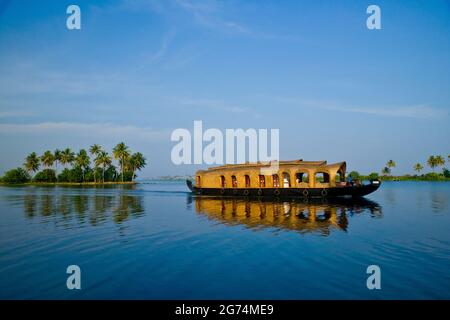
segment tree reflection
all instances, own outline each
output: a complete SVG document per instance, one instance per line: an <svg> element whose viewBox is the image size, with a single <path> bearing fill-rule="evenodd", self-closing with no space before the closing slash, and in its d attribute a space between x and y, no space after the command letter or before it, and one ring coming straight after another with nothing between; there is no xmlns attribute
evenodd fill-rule
<svg viewBox="0 0 450 320"><path fill-rule="evenodd" d="M143 211L141 202L139 197L134 196L124 195L119 198L118 205L114 209L114 222L119 223L125 221L131 216L137 217L141 215Z"/></svg>
<svg viewBox="0 0 450 320"><path fill-rule="evenodd" d="M70 221L76 218L79 225L86 223L86 222L93 226L96 226L106 222L110 219L117 224L123 223L131 218L138 218L144 213L143 200L141 196L132 195L120 193L116 195L102 194L60 194L55 192L46 194L32 193L28 193L20 197L23 202L23 208L26 217L31 219L40 216L44 218L55 217L57 222ZM71 226L65 224L66 228Z"/></svg>

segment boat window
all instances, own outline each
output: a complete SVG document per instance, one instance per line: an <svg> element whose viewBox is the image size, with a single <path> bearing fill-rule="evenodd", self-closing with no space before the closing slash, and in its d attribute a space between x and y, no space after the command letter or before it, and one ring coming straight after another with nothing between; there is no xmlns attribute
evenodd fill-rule
<svg viewBox="0 0 450 320"><path fill-rule="evenodd" d="M250 177L249 175L245 175L245 186L246 188L250 188Z"/></svg>
<svg viewBox="0 0 450 320"><path fill-rule="evenodd" d="M196 176L196 185L197 187L201 187L201 177L200 176Z"/></svg>
<svg viewBox="0 0 450 320"><path fill-rule="evenodd" d="M226 188L226 181L224 176L222 176L220 177L221 181L221 186L222 188Z"/></svg>
<svg viewBox="0 0 450 320"><path fill-rule="evenodd" d="M259 186L260 188L264 188L265 186L265 176L263 175L259 175Z"/></svg>
<svg viewBox="0 0 450 320"><path fill-rule="evenodd" d="M298 172L300 173L296 173L296 181L297 185L299 183L307 183L309 182L309 178L307 173L305 172Z"/></svg>
<svg viewBox="0 0 450 320"><path fill-rule="evenodd" d="M232 180L232 186L233 188L237 188L237 181L236 176L233 175L231 178Z"/></svg>
<svg viewBox="0 0 450 320"><path fill-rule="evenodd" d="M273 187L275 188L279 188L279 178L277 174L275 174L271 177L273 177Z"/></svg>
<svg viewBox="0 0 450 320"><path fill-rule="evenodd" d="M338 182L345 182L345 173L341 170L339 170L336 175L336 177L335 181Z"/></svg>
<svg viewBox="0 0 450 320"><path fill-rule="evenodd" d="M328 183L330 182L329 178L329 174L325 172L317 172L315 175L315 181L321 183Z"/></svg>
<svg viewBox="0 0 450 320"><path fill-rule="evenodd" d="M290 181L290 177L289 173L284 172L283 175L283 186L284 188L288 188L291 187Z"/></svg>

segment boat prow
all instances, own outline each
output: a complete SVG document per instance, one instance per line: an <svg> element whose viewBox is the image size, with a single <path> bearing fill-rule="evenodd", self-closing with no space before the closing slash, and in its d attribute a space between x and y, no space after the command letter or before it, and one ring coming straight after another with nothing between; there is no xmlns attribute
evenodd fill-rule
<svg viewBox="0 0 450 320"><path fill-rule="evenodd" d="M192 181L188 179L186 179L186 184L188 187L190 191L194 191L194 189Z"/></svg>

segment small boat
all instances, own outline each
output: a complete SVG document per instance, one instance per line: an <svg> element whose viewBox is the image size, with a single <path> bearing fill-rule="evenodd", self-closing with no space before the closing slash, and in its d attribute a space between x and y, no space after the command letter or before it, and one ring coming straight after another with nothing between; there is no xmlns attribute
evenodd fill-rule
<svg viewBox="0 0 450 320"><path fill-rule="evenodd" d="M366 185L357 180L353 181L346 181L346 162L329 164L325 161L305 161L301 159L292 161L282 161L266 163L259 162L218 166L196 172L195 186L191 180L186 180L187 185L193 194L213 196L227 196L234 197L238 196L251 197L315 198L320 197L361 197L376 191L381 185L380 180L371 180Z"/></svg>

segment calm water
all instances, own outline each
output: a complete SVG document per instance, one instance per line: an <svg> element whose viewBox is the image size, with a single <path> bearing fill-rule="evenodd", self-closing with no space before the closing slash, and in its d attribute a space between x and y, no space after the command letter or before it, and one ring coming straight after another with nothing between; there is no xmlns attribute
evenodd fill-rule
<svg viewBox="0 0 450 320"><path fill-rule="evenodd" d="M271 298L278 299L338 298L342 299L441 298L450 299L450 183L394 182L383 184L380 190L358 203L302 203L251 202L189 197L184 184L172 183L141 184L132 188L0 187L0 298L64 298L134 298L157 299ZM82 275L82 289L70 291L66 287L66 267L72 264L80 265ZM372 264L380 265L382 289L369 291L366 286L366 267Z"/></svg>

